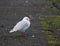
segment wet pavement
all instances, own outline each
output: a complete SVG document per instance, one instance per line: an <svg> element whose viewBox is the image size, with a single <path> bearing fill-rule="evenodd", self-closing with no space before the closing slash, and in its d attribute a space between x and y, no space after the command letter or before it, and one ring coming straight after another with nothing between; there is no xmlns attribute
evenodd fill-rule
<svg viewBox="0 0 60 46"><path fill-rule="evenodd" d="M45 0L0 0L0 46L48 46L47 40L45 34L46 33L41 31L44 31L41 26L40 24L39 17L41 15L52 15L50 14L54 15L56 13L52 13L49 9L48 11L47 6ZM24 16L32 16L33 18L31 21L31 26L26 32L29 34L27 38L26 39L22 39L20 36L20 34L21 33L17 32L10 34L9 32L17 22L21 20ZM35 37L32 37L33 33Z"/></svg>

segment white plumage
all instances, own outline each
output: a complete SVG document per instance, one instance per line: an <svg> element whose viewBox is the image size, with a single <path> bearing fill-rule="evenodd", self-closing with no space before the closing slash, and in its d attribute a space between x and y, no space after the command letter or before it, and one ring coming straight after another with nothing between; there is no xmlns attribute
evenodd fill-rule
<svg viewBox="0 0 60 46"><path fill-rule="evenodd" d="M25 32L25 30L29 28L30 26L30 19L28 17L24 17L21 21L18 22L10 32L10 33L18 31Z"/></svg>

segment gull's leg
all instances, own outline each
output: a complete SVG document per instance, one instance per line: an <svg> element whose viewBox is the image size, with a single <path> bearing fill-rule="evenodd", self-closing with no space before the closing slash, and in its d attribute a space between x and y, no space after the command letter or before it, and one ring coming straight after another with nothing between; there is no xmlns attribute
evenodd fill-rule
<svg viewBox="0 0 60 46"><path fill-rule="evenodd" d="M22 32L21 35L22 38L25 39L27 38L27 33L26 32Z"/></svg>

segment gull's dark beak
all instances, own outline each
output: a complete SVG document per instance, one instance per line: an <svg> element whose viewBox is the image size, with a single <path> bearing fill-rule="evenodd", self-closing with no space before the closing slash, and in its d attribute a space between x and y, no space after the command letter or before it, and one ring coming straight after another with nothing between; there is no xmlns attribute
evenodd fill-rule
<svg viewBox="0 0 60 46"><path fill-rule="evenodd" d="M29 15L29 19L31 19L29 21L33 20L33 19L32 15Z"/></svg>

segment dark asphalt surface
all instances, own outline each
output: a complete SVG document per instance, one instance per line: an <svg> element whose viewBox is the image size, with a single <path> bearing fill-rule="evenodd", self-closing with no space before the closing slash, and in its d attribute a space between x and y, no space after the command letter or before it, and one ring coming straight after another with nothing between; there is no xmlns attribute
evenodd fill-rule
<svg viewBox="0 0 60 46"><path fill-rule="evenodd" d="M0 0L0 46L48 46L45 34L46 33L41 31L43 31L41 26L39 22L39 15L51 15L52 14L53 15L57 13L54 13L47 9L47 6L45 0ZM32 23L30 28L26 31L29 35L27 38L26 40L25 38L25 40L20 37L20 33L18 32L10 34L9 32L17 22L21 20L24 16L32 16L33 18L31 22ZM34 33L35 37L33 38L31 37Z"/></svg>

